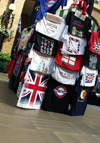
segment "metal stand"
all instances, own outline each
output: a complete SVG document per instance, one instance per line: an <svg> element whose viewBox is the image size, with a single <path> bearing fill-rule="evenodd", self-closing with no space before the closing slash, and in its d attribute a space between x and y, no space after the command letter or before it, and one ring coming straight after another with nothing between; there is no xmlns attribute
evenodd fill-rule
<svg viewBox="0 0 100 143"><path fill-rule="evenodd" d="M5 36L4 35L0 35L0 52L1 52L4 39Z"/></svg>

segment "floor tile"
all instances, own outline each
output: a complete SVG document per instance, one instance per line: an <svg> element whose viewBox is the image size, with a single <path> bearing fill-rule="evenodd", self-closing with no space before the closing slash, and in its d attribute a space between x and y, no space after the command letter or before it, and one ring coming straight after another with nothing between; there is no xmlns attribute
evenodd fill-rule
<svg viewBox="0 0 100 143"><path fill-rule="evenodd" d="M100 122L99 124L95 123L93 124L88 124L89 128L90 127L96 131L100 134Z"/></svg>
<svg viewBox="0 0 100 143"><path fill-rule="evenodd" d="M94 105L88 104L88 106L92 107L92 108L97 110L100 111L100 106L96 105Z"/></svg>
<svg viewBox="0 0 100 143"><path fill-rule="evenodd" d="M91 135L98 140L100 143L100 135Z"/></svg>
<svg viewBox="0 0 100 143"><path fill-rule="evenodd" d="M2 113L1 107L0 109L0 113Z"/></svg>
<svg viewBox="0 0 100 143"><path fill-rule="evenodd" d="M0 127L0 143L63 143L54 133L47 131L42 131L32 130L20 129L8 128L4 127Z"/></svg>
<svg viewBox="0 0 100 143"><path fill-rule="evenodd" d="M56 131L69 132L74 133L72 132L78 133L77 129L74 128L70 125L64 122L51 120L37 119L31 119L31 121L35 127L39 130L47 130Z"/></svg>
<svg viewBox="0 0 100 143"><path fill-rule="evenodd" d="M97 134L99 133L87 125L82 123L68 123L80 132L80 133L89 134Z"/></svg>
<svg viewBox="0 0 100 143"><path fill-rule="evenodd" d="M9 103L0 103L0 107L1 107L3 113L7 114L14 115L22 116L30 118L40 118L52 120L54 119L51 115L46 112L42 110L33 110L23 109L16 106L16 104L14 104L14 101L10 101Z"/></svg>
<svg viewBox="0 0 100 143"><path fill-rule="evenodd" d="M70 133L56 132L54 133L65 143L99 143L99 141L95 138L90 135L85 135L87 134L83 135L85 134Z"/></svg>
<svg viewBox="0 0 100 143"><path fill-rule="evenodd" d="M87 116L88 119L97 124L100 124L100 116Z"/></svg>
<svg viewBox="0 0 100 143"><path fill-rule="evenodd" d="M20 128L33 129L37 129L35 127L27 117L22 117L11 115L4 114L0 114L0 126L13 127Z"/></svg>
<svg viewBox="0 0 100 143"><path fill-rule="evenodd" d="M97 110L92 108L93 107L87 106L85 113L85 116L100 116L100 111Z"/></svg>
<svg viewBox="0 0 100 143"><path fill-rule="evenodd" d="M0 81L3 81L8 82L9 81L8 76L8 74L2 73L0 71Z"/></svg>
<svg viewBox="0 0 100 143"><path fill-rule="evenodd" d="M87 118L83 116L71 116L57 113L52 112L48 112L49 114L57 120L60 121L70 122L77 123L93 123L93 121L92 121Z"/></svg>

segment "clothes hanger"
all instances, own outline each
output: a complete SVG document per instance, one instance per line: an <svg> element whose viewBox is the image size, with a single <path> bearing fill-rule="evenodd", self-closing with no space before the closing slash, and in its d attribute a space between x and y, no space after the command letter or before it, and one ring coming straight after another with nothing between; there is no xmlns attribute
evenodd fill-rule
<svg viewBox="0 0 100 143"><path fill-rule="evenodd" d="M32 25L27 27L28 32L29 31L33 28L34 29L35 28L35 24Z"/></svg>

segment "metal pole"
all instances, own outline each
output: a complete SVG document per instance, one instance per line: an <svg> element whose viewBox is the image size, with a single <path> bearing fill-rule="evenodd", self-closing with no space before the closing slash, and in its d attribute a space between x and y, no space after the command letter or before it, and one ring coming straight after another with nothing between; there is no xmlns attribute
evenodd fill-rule
<svg viewBox="0 0 100 143"><path fill-rule="evenodd" d="M0 35L0 53L2 48L4 38L5 36L4 35Z"/></svg>

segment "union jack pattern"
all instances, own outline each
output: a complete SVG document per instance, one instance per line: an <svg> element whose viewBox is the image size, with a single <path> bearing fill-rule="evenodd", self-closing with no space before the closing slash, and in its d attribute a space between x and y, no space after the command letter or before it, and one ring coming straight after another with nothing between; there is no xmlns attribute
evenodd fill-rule
<svg viewBox="0 0 100 143"><path fill-rule="evenodd" d="M21 32L21 17L20 17L17 30L20 34Z"/></svg>
<svg viewBox="0 0 100 143"><path fill-rule="evenodd" d="M40 109L40 107L44 98L45 93L47 86L46 86L49 79L49 76L45 75L41 75L31 70L29 70L28 78L25 82L23 86L22 92L21 92L19 100L17 106L19 106L24 108L39 109Z"/></svg>
<svg viewBox="0 0 100 143"><path fill-rule="evenodd" d="M100 53L100 43L96 41L94 41L94 45L93 50L96 52Z"/></svg>
<svg viewBox="0 0 100 143"><path fill-rule="evenodd" d="M85 83L92 83L92 82L94 78L94 74L90 73L88 73L87 72L86 77Z"/></svg>
<svg viewBox="0 0 100 143"><path fill-rule="evenodd" d="M70 53L78 55L76 54L79 54L80 42L79 40L71 37L69 37L68 50Z"/></svg>

